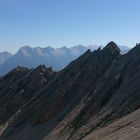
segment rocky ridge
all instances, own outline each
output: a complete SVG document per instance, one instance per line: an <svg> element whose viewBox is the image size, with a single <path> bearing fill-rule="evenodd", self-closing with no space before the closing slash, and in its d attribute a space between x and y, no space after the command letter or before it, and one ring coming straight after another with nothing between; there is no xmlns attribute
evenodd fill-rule
<svg viewBox="0 0 140 140"><path fill-rule="evenodd" d="M38 68L33 70L23 69L18 75L17 82L27 78L27 83L23 84L26 80L22 83L21 87L31 88L27 94L27 100L24 96L22 99L27 101L20 107L20 112L16 113L16 109L7 119L3 120L7 114L1 117L3 113L0 112L1 125L7 122L10 117L15 113L7 127L1 134L1 138L5 140L15 139L26 140L30 139L39 140L77 140L84 139L88 140L88 135L89 135L103 128L132 113L140 107L140 89L139 85L140 73L140 44L138 44L126 54L122 55L120 54L120 50L115 42L109 42L104 49L98 49L92 52L89 50L72 62L62 70L56 73L49 69L47 73L43 73L45 67L41 68L41 72L37 72ZM15 84L12 84L12 89L5 88L6 91L4 95L6 99L9 95L8 91L13 95L10 99L17 102L17 98L13 98L17 95ZM3 81L7 75L11 74L8 81L5 85L10 85L9 81L12 80L14 74L10 72L0 80ZM31 75L32 71L34 72L33 80ZM43 76L47 74L49 75L45 78ZM38 80L38 73L41 80ZM2 102L1 107L3 108L4 104ZM30 80L31 84L27 84ZM111 136L111 132L107 134ZM5 109L4 111L10 112ZM129 126L129 124L123 127ZM2 91L0 94L3 95ZM3 88L2 83L1 86ZM11 108L12 108L13 102Z"/></svg>

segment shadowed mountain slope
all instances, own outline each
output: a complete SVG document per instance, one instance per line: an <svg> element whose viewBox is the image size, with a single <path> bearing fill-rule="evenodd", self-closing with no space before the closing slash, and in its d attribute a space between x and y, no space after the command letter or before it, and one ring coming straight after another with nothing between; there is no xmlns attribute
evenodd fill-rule
<svg viewBox="0 0 140 140"><path fill-rule="evenodd" d="M2 123L8 120L13 115L22 108L22 106L26 104L31 98L35 96L36 92L40 90L43 86L47 84L50 79L55 75L55 71L54 73L51 68L47 68L43 65L41 65L36 68L37 69L30 69L18 66L6 75L0 79L0 107L1 105L0 112L0 123Z"/></svg>
<svg viewBox="0 0 140 140"><path fill-rule="evenodd" d="M33 98L28 99L27 103L23 105L20 111L9 120L7 126L6 124L7 120L1 127L2 131L1 138L5 140L17 139L24 140L31 140L29 139L39 140L43 139L44 140L78 140L90 137L90 132L92 136L92 134L100 129L104 129L105 127L131 113L132 113L140 107L140 68L139 70L140 62L140 43L126 54L124 55L120 55L120 50L114 42L110 42L105 48L96 50L92 52L89 50L77 59L72 62L65 68L59 72L55 73L55 75L49 80L47 84L43 85L43 88L33 91ZM14 94L17 92L11 92Z"/></svg>

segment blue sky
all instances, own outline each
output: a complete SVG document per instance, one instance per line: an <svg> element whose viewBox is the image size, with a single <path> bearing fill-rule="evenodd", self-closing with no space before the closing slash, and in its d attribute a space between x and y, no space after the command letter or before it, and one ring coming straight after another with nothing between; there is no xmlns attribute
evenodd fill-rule
<svg viewBox="0 0 140 140"><path fill-rule="evenodd" d="M28 45L34 47L38 46L45 47L49 45L55 47L60 47L65 45L69 47L74 45L81 44L85 45L94 44L98 45L102 44L104 45L108 42L112 40L121 45L126 45L132 47L134 46L136 42L140 42L140 0L0 0L0 51L7 50L11 52L16 52L21 46Z"/></svg>

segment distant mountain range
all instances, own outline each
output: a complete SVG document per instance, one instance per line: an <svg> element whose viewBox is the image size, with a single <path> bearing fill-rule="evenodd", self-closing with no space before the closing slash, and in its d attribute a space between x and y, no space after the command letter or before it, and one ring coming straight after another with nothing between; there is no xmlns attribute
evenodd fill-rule
<svg viewBox="0 0 140 140"><path fill-rule="evenodd" d="M51 47L42 48L40 47L33 48L29 46L25 46L20 48L17 53L13 55L7 52L0 53L0 75L4 75L5 74L12 69L18 65L30 68L34 68L41 64L43 64L48 67L52 66L54 70L60 70L70 63L70 62L78 57L82 54L89 49L92 51L98 49L99 46L94 45L85 46L81 45L79 45L69 48L65 47L59 48L55 48L55 49ZM120 48L122 51L122 53L126 53L129 49L128 47L124 46L120 46ZM103 48L103 46L101 46L99 47Z"/></svg>

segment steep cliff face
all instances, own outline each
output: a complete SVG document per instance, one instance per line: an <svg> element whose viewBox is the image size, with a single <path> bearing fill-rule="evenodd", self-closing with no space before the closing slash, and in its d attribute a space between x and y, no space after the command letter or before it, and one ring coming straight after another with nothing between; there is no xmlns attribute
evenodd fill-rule
<svg viewBox="0 0 140 140"><path fill-rule="evenodd" d="M105 127L109 124L131 113L132 113L140 107L140 88L139 84L140 80L140 46L139 44L125 55L120 55L120 50L114 42L110 42L103 50L99 49L92 52L89 50L77 59L69 64L68 66L61 71L56 73L47 69L46 68L44 73L44 68L38 72L39 67L34 70L23 69L17 77L21 77L19 84L22 80L21 88L18 92L23 88L31 88L26 97L20 97L25 100L19 105L21 105L20 112L13 116L1 136L2 139L15 139L26 140L31 139L38 140L42 139L47 140L76 140L86 138L91 133ZM9 90L13 96L20 95L14 90L17 85L13 88L9 89ZM2 82L7 76L11 80L14 74L11 72L1 79ZM22 78L27 80L23 82ZM16 97L13 101L17 101ZM31 73L34 73L33 78ZM6 85L10 84L8 81ZM17 111L16 109L13 114ZM6 114L7 116L8 109ZM11 76L7 75L11 74Z"/></svg>

